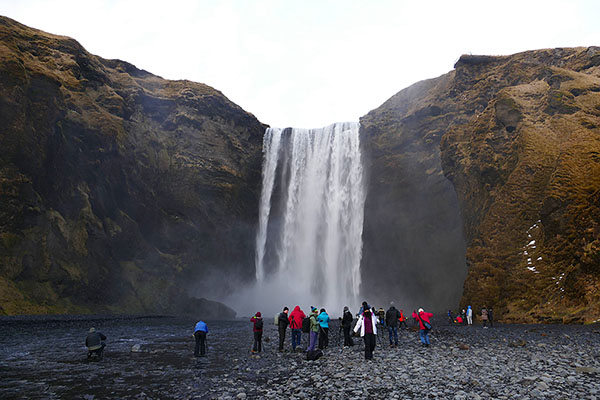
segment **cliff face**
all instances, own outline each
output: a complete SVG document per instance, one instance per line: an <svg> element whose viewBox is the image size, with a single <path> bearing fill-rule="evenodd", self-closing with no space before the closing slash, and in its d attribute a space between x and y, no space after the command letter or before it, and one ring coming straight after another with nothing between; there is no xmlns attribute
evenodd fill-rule
<svg viewBox="0 0 600 400"><path fill-rule="evenodd" d="M253 241L260 184L262 134L265 126L210 86L186 81L168 81L119 60L106 60L87 53L75 40L31 29L0 16L0 314L67 312L181 312L191 304L187 295L210 294L213 273L228 274L241 280L253 278ZM188 282L199 282L194 288Z"/></svg>
<svg viewBox="0 0 600 400"><path fill-rule="evenodd" d="M466 255L468 270L460 306L470 304L477 310L483 306L494 307L496 314L506 321L591 321L600 318L600 47L532 51L505 57L462 56L452 72L438 78L416 84L402 91L361 120L366 147L370 154L371 180L364 221L374 216L384 220L386 229L382 232L368 221L365 228L366 285L375 283L368 254L378 255L383 247L392 248L389 267L407 270L402 255L408 247L421 254L429 250L437 260L419 259L420 265L408 265L407 280L421 268L420 277L429 275L434 279L427 284L412 280L424 293L417 298L438 298L439 288L435 281L447 279L451 268L459 275L463 273L453 243L458 243L459 230L441 229L455 223L447 212L460 213L467 247ZM430 229L441 242L415 243L412 232ZM453 190L458 198L457 208L453 202ZM405 232L400 237L384 233ZM452 184L453 188L442 178L442 173Z"/></svg>

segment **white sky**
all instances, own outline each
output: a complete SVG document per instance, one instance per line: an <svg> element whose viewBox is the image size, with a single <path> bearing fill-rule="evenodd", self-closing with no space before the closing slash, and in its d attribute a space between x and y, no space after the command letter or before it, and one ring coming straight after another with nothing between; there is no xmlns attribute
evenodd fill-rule
<svg viewBox="0 0 600 400"><path fill-rule="evenodd" d="M10 0L0 0L0 13L34 28L75 38L91 53L107 58L119 58L167 79L187 79L207 84L223 92L228 98L256 116L262 122L273 126L320 127L339 121L355 121L402 89L420 80L436 77L451 70L458 57L463 53L501 55L540 48L600 45L600 1L458 0L369 1L285 0L191 1Z"/></svg>

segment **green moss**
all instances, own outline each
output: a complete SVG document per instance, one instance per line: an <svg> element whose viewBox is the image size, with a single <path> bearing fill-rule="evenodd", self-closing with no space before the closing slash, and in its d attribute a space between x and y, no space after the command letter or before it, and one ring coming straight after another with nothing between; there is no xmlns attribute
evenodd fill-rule
<svg viewBox="0 0 600 400"><path fill-rule="evenodd" d="M0 234L0 241L5 249L9 252L13 251L14 248L20 243L21 239L18 235L8 232L4 232Z"/></svg>
<svg viewBox="0 0 600 400"><path fill-rule="evenodd" d="M580 110L574 103L574 96L570 93L566 91L556 90L550 90L548 94L547 106L543 111L550 115L559 114L572 114Z"/></svg>

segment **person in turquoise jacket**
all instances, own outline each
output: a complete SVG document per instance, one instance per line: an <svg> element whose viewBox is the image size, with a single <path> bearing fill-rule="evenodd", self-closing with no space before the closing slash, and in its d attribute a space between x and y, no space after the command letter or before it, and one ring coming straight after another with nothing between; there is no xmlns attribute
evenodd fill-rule
<svg viewBox="0 0 600 400"><path fill-rule="evenodd" d="M329 338L328 334L329 332L329 326L330 318L326 312L325 308L320 308L320 313L317 318L320 326L319 329L319 333L318 348L322 350L328 346Z"/></svg>

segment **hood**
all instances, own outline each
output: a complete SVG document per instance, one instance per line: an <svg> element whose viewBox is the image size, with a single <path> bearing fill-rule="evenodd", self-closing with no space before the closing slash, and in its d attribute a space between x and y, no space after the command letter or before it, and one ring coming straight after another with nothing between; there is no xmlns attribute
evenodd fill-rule
<svg viewBox="0 0 600 400"><path fill-rule="evenodd" d="M293 310L292 312L297 312L301 311L299 306L296 306Z"/></svg>

